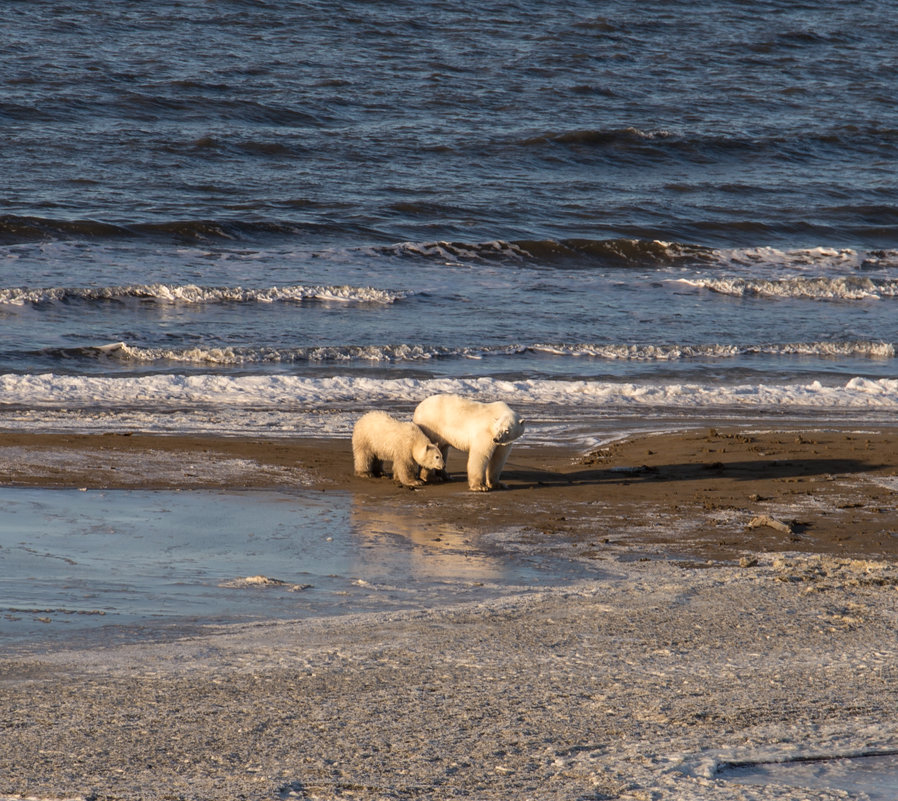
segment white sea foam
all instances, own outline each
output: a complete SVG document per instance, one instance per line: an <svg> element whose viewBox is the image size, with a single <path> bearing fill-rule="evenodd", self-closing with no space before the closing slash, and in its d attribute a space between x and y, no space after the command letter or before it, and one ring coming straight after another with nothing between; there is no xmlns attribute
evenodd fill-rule
<svg viewBox="0 0 898 801"><path fill-rule="evenodd" d="M337 408L382 403L412 404L433 393L452 392L479 398L500 399L520 405L541 404L570 408L578 413L587 408L668 408L683 409L730 408L796 408L834 410L898 410L898 379L855 378L832 387L818 382L788 384L749 384L623 383L538 379L506 380L495 378L402 378L390 379L350 376L315 378L280 375L231 376L223 375L155 375L124 377L62 375L47 373L39 375L0 374L0 393L4 408L86 410L137 408L160 414L186 409L214 409L219 415L233 409L288 415L311 408Z"/></svg>
<svg viewBox="0 0 898 801"><path fill-rule="evenodd" d="M748 355L764 355L781 356L796 355L830 357L894 358L895 354L894 343L863 341L846 342L831 342L748 344L703 344L699 345L681 344L661 345L643 344L538 344L527 347L533 350L557 355L584 356L613 360L652 361L670 361L683 359L706 358L722 359Z"/></svg>
<svg viewBox="0 0 898 801"><path fill-rule="evenodd" d="M745 265L754 265L763 264L784 267L792 266L830 264L853 268L860 265L858 252L852 249L819 247L798 249L783 250L772 247L756 247L754 248L724 249L716 251L718 257L732 264Z"/></svg>
<svg viewBox="0 0 898 801"><path fill-rule="evenodd" d="M497 240L492 242L472 243L441 241L427 242L403 242L388 246L368 249L369 253L384 254L401 257L422 257L439 260L449 265L459 266L463 263L494 259L520 261L531 255L522 247L514 242Z"/></svg>
<svg viewBox="0 0 898 801"><path fill-rule="evenodd" d="M0 288L0 304L17 305L54 303L70 300L95 301L117 301L134 300L164 303L198 305L202 304L300 302L308 300L365 303L389 304L408 296L407 292L385 290L372 287L305 285L261 288L225 287L205 287L191 284L179 285L157 283L123 286L67 288L63 287L35 288L20 287Z"/></svg>
<svg viewBox="0 0 898 801"><path fill-rule="evenodd" d="M891 250L869 251L858 251L848 248L838 248L820 247L784 250L771 247L756 247L712 250L707 251L709 260L723 267L736 267L740 272L772 269L778 271L786 269L798 273L806 271L823 272L833 271L843 274L847 271L870 270L893 268L898 264L898 251Z"/></svg>
<svg viewBox="0 0 898 801"><path fill-rule="evenodd" d="M565 357L579 357L617 361L671 361L695 359L725 359L748 355L791 356L892 359L896 353L894 343L870 341L778 343L761 344L668 344L535 343L475 347L463 346L455 347L408 343L377 345L316 346L295 348L260 347L218 347L148 348L121 342L65 350L67 356L99 357L125 363L149 364L167 362L183 364L232 366L275 363L374 362L388 363L430 361L436 359L479 359L540 353Z"/></svg>
<svg viewBox="0 0 898 801"><path fill-rule="evenodd" d="M527 349L523 346L503 346L480 348L435 346L420 344L318 346L295 348L256 347L235 347L213 348L196 347L182 348L146 348L121 342L66 351L67 354L78 353L86 356L101 357L123 362L144 363L169 362L188 364L203 364L229 366L270 363L323 362L412 362L451 357L478 359L491 354L508 354Z"/></svg>
<svg viewBox="0 0 898 801"><path fill-rule="evenodd" d="M722 294L738 297L756 296L761 297L825 300L866 300L898 297L898 279L877 279L856 276L844 277L792 277L768 280L757 278L748 279L736 277L713 278L679 279L680 283Z"/></svg>

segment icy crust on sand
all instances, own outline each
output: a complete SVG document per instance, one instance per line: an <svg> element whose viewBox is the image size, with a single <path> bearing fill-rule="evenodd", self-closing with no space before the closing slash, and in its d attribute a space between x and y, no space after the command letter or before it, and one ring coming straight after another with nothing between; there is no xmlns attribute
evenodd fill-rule
<svg viewBox="0 0 898 801"><path fill-rule="evenodd" d="M52 481L57 477L62 484L66 476L74 472L81 472L88 475L114 471L117 486L134 487L159 484L176 484L182 488L218 486L232 486L245 480L266 481L276 485L311 485L312 479L306 471L296 466L284 467L264 465L249 459L226 458L220 455L194 453L188 458L178 457L169 452L149 449L141 451L138 458L132 453L98 449L88 450L33 448L0 445L0 471L13 482L42 478Z"/></svg>
<svg viewBox="0 0 898 801"><path fill-rule="evenodd" d="M28 786L44 795L71 787L70 754L88 747L105 754L89 786L102 782L108 793L126 796L137 787L147 800L166 797L209 798L223 782L233 794L250 787L256 797L331 799L350 786L359 801L395 797L475 797L483 800L609 798L625 801L793 801L845 799L843 790L743 785L725 778L727 765L891 753L898 749L895 608L898 567L877 561L788 554L753 556L750 567L722 566L699 569L663 562L603 562L617 577L551 589L520 590L500 599L436 608L207 629L178 641L41 654L40 666L80 677L60 709L60 693L51 685L25 681L21 690L35 710L48 704L71 720L82 704L103 715L104 727L95 731L65 730L69 750L42 756L41 780ZM0 762L9 787L15 787L47 734L24 725ZM145 762L162 744L160 739L181 741L183 771L169 772L115 769ZM247 703L265 717L253 731L251 776L210 759L211 754L240 750L253 721ZM145 713L157 723L136 741L115 738L119 727L129 728ZM215 717L215 739L188 737L197 717L208 713ZM102 752L105 738L120 745ZM28 663L15 666L27 677Z"/></svg>

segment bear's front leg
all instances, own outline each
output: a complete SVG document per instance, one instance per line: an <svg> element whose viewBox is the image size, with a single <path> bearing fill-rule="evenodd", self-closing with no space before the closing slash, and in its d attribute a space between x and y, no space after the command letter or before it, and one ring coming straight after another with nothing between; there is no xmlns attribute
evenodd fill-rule
<svg viewBox="0 0 898 801"><path fill-rule="evenodd" d="M472 491L485 492L491 490L487 483L487 472L493 449L485 450L472 449L469 453L467 469L469 488Z"/></svg>
<svg viewBox="0 0 898 801"><path fill-rule="evenodd" d="M500 477L512 447L509 443L504 445L497 445L490 459L487 471L486 484L491 489L507 489L506 485L500 482Z"/></svg>

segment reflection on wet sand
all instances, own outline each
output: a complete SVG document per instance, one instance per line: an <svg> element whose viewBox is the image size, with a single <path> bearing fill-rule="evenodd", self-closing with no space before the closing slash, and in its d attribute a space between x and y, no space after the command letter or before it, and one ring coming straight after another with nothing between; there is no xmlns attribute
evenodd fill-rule
<svg viewBox="0 0 898 801"><path fill-rule="evenodd" d="M497 581L507 579L508 565L503 560L475 550L469 535L456 525L425 519L413 507L390 507L355 497L351 505L350 522L363 550L360 555L369 571L378 552L383 554L384 572L395 573L397 560L406 560L409 579L438 579L475 582ZM408 548L382 547L395 537L401 537L416 547Z"/></svg>

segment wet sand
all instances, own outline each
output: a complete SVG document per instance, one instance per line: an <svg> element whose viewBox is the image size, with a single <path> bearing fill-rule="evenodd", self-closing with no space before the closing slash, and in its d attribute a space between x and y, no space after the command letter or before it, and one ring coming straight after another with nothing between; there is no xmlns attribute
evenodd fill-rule
<svg viewBox="0 0 898 801"><path fill-rule="evenodd" d="M107 434L102 436L5 434L0 437L0 485L138 489L310 487L353 492L373 509L399 511L424 526L428 521L451 522L474 533L518 529L523 539L544 542L555 539L606 554L618 546L650 553L678 552L704 559L737 559L745 551L798 551L802 552L898 557L898 527L894 499L898 483L898 429L855 428L762 430L733 427L634 437L584 454L569 448L515 446L502 477L507 491L471 494L466 487L464 455L450 451L449 468L453 481L414 490L399 488L388 478L373 480L353 477L350 444L346 439L254 439ZM774 520L774 526L751 523L758 518Z"/></svg>
<svg viewBox="0 0 898 801"><path fill-rule="evenodd" d="M562 448L515 448L504 476L507 492L468 493L459 454L449 455L455 481L414 491L352 476L348 442L129 436L90 437L7 434L0 443L0 484L66 487L306 487L353 492L357 501L425 538L435 521L456 521L487 547L560 550L599 565L614 578L434 609L211 628L166 641L49 651L0 660L0 718L6 731L0 755L0 797L194 799L275 798L679 799L807 798L801 790L731 785L715 773L727 763L886 752L898 748L898 692L897 431L840 429L756 431L733 427L633 438L586 455Z"/></svg>

